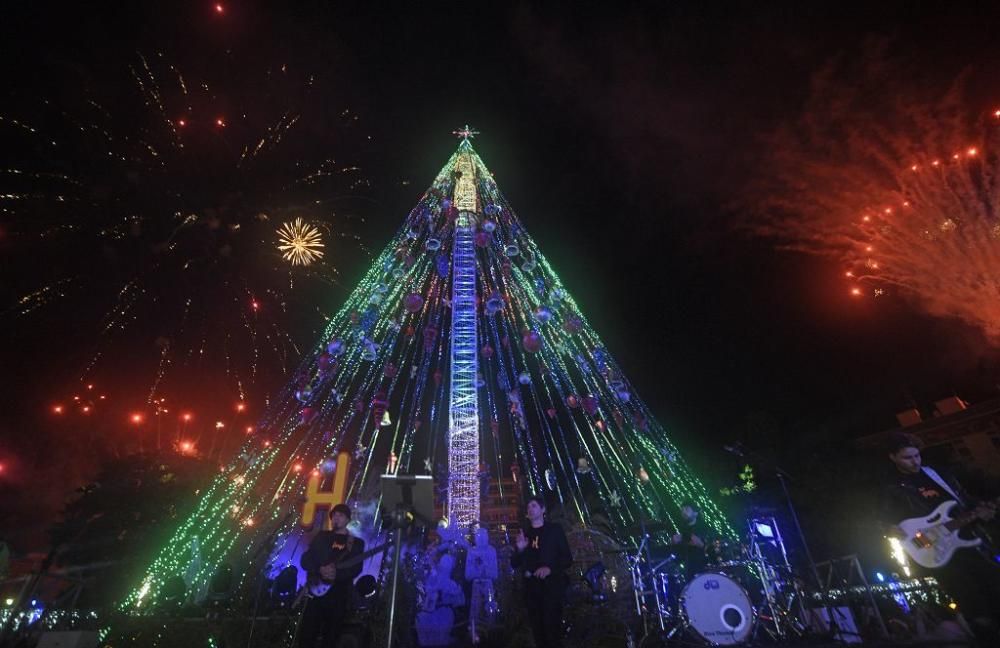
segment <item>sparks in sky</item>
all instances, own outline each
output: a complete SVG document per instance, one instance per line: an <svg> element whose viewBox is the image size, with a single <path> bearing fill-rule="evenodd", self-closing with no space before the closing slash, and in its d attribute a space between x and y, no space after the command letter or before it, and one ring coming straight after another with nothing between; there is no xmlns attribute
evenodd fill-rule
<svg viewBox="0 0 1000 648"><path fill-rule="evenodd" d="M299 265L306 266L323 257L322 249L324 246L320 230L300 217L289 223L284 223L277 231L279 240L278 247L284 259L291 261L293 265Z"/></svg>
<svg viewBox="0 0 1000 648"><path fill-rule="evenodd" d="M873 107L866 89L847 88L835 83L820 84L801 121L781 129L769 147L766 179L761 181L754 201L757 209L756 232L774 240L780 248L827 256L842 266L852 297L897 295L932 316L958 319L982 332L992 343L1000 345L1000 130L991 105L987 110L971 105L959 88L940 100L919 98L912 89L895 89L883 103Z"/></svg>

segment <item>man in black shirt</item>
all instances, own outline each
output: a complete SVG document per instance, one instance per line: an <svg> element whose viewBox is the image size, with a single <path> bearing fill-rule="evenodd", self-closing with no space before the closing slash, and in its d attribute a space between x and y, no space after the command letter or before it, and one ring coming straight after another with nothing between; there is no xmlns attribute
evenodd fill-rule
<svg viewBox="0 0 1000 648"><path fill-rule="evenodd" d="M312 541L308 549L301 557L300 564L307 574L309 583L320 582L332 585L324 595L310 598L307 602L301 622L299 648L316 648L317 639L322 636L322 648L333 648L339 638L342 625L351 608L354 579L361 573L362 565L360 561L350 566L338 567L336 563L360 556L364 551L364 541L349 534L347 528L352 512L346 504L338 504L331 511L332 530L321 530Z"/></svg>
<svg viewBox="0 0 1000 648"><path fill-rule="evenodd" d="M705 569L707 563L706 550L710 540L709 536L710 532L709 528L700 518L700 511L693 502L686 501L681 506L682 523L678 532L671 537L675 552L685 565L688 577L692 576Z"/></svg>
<svg viewBox="0 0 1000 648"><path fill-rule="evenodd" d="M562 621L562 611L568 578L565 572L572 564L572 558L565 533L558 524L545 521L545 504L541 496L532 496L527 501L528 528L519 532L515 542L516 551L511 560L511 565L523 574L523 586L529 620L532 627L536 648L557 648L561 645L563 632Z"/></svg>
<svg viewBox="0 0 1000 648"><path fill-rule="evenodd" d="M888 448L889 458L893 465L891 476L882 493L879 518L887 536L902 539L906 537L897 524L905 519L928 516L941 504L948 501L957 501L959 505L950 511L953 517L965 511L974 511L981 520L992 519L996 510L990 505L979 503L967 493L952 476L940 474L935 470L922 464L919 440L909 434L899 433L891 435ZM933 576L958 604L958 609L968 621L978 640L986 646L1000 645L1000 638L997 634L997 611L1000 598L1000 568L975 547L957 550L947 565L934 569L925 569L911 562L910 568L914 575Z"/></svg>

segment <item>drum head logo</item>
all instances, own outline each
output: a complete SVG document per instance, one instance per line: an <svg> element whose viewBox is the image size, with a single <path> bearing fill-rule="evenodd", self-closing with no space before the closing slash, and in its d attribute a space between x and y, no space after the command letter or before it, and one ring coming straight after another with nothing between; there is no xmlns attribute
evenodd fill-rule
<svg viewBox="0 0 1000 648"><path fill-rule="evenodd" d="M709 579L705 581L703 586L705 590L717 590L721 587L717 580Z"/></svg>

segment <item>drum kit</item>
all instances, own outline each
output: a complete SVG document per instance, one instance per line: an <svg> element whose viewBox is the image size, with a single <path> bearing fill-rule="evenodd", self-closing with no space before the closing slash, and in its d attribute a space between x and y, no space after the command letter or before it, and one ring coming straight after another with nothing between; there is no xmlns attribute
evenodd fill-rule
<svg viewBox="0 0 1000 648"><path fill-rule="evenodd" d="M768 515L751 515L746 522L746 532L737 540L716 540L703 547L684 545L657 545L652 539L672 534L673 526L649 522L632 529L641 542L637 548L621 550L620 556L605 556L582 574L591 591L591 602L615 610L613 617L633 619L629 635L635 639L628 644L651 647L682 644L738 645L769 640L775 642L802 636L806 630L802 581L793 573L776 520ZM630 611L623 609L627 600Z"/></svg>

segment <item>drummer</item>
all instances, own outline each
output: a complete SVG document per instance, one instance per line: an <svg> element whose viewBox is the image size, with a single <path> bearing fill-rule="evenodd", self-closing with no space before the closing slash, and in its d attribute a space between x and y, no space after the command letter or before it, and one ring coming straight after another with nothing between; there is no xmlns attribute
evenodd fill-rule
<svg viewBox="0 0 1000 648"><path fill-rule="evenodd" d="M692 575L702 571L706 568L707 562L706 549L711 542L709 527L700 518L700 512L697 506L691 501L686 501L681 504L680 510L682 520L678 532L672 536L671 541L679 558L684 562L688 574Z"/></svg>

